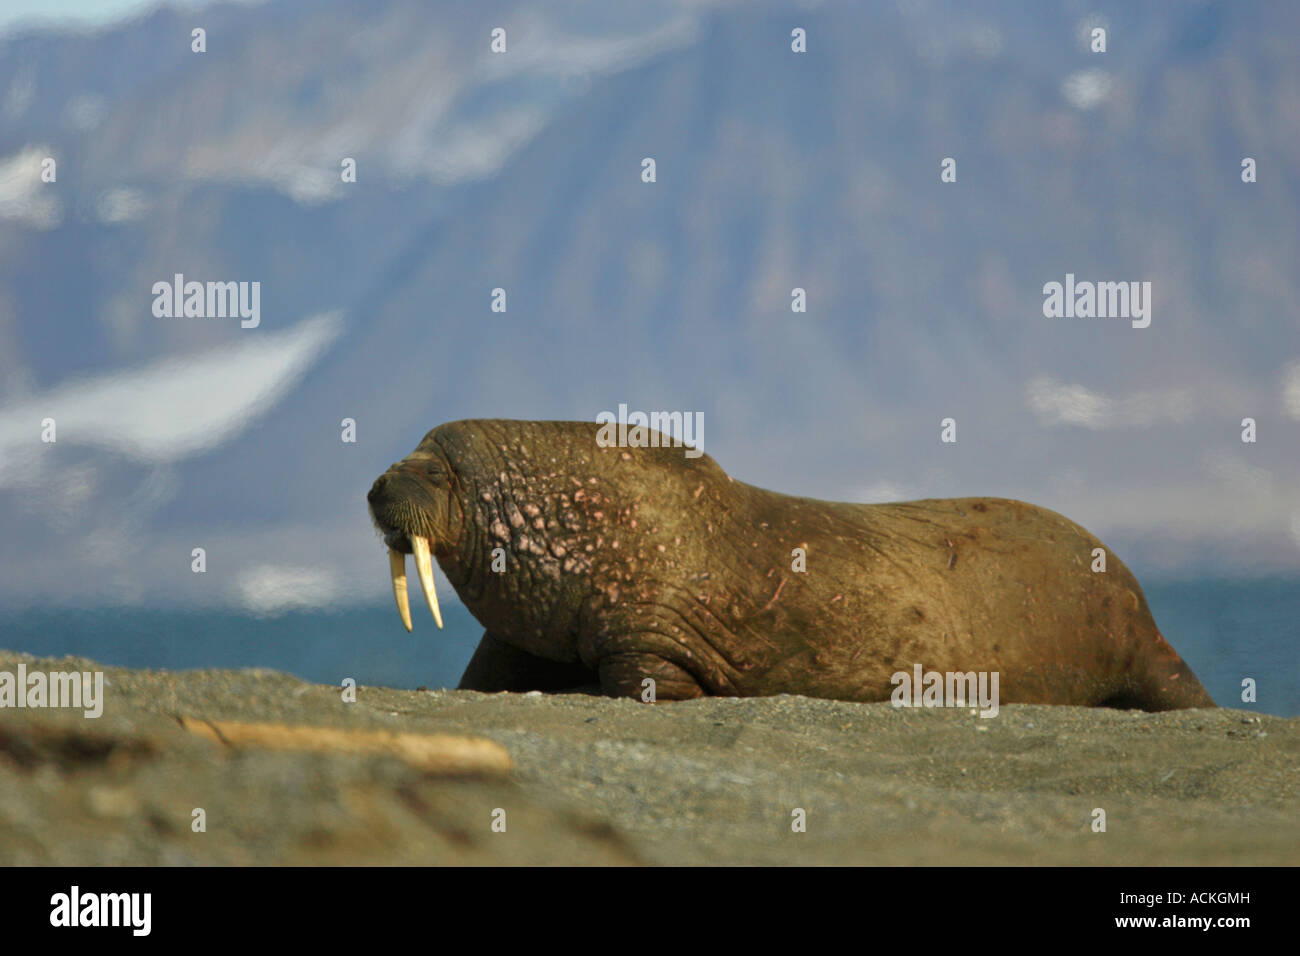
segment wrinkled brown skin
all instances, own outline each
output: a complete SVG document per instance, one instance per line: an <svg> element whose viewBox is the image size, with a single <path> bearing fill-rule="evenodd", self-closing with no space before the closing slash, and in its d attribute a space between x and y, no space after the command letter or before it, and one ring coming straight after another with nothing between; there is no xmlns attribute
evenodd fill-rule
<svg viewBox="0 0 1300 956"><path fill-rule="evenodd" d="M465 605L487 630L459 685L481 691L563 690L596 683L605 694L641 697L644 677L654 678L656 699L794 694L851 701L888 701L897 671L998 671L1001 702L1167 709L1216 706L1192 672L1157 630L1140 586L1122 562L1108 552L1104 574L1091 571L1097 538L1059 514L1014 500L988 498L937 499L878 505L836 503L775 493L733 480L708 456L686 458L683 448L600 448L595 423L470 420L445 424L428 433L415 452L377 479L368 496L373 518L391 546L409 554L408 532L428 535L440 565ZM506 571L491 571L493 548L504 548ZM806 551L806 572L791 571L795 547Z"/></svg>

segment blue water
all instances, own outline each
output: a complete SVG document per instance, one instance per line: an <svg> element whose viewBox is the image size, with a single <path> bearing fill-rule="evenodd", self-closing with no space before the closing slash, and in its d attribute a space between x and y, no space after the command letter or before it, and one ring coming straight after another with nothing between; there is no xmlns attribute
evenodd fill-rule
<svg viewBox="0 0 1300 956"><path fill-rule="evenodd" d="M81 610L0 611L0 647L45 656L83 656L108 665L156 669L229 668L260 667L284 671L311 681L336 685L349 676L360 684L403 688L455 686L484 630L459 603L446 602L442 610L445 628L439 631L428 613L413 614L415 630L407 634L391 601L382 605L326 610L296 611L274 616L210 609L200 611L124 608Z"/></svg>
<svg viewBox="0 0 1300 956"><path fill-rule="evenodd" d="M415 633L406 634L391 603L340 610L300 611L269 617L229 611L189 611L138 609L0 611L0 647L44 656L80 655L110 665L158 669L269 667L313 681L337 685L348 676L362 684L405 688L454 686L483 631L460 604L449 602L444 610L445 630L437 631L428 616L415 615ZM1283 716L1300 715L1300 581L1271 579L1240 581L1209 580L1147 583L1144 588L1160 630L1190 665L1219 704ZM1248 676L1257 682L1258 703L1241 702L1241 681Z"/></svg>

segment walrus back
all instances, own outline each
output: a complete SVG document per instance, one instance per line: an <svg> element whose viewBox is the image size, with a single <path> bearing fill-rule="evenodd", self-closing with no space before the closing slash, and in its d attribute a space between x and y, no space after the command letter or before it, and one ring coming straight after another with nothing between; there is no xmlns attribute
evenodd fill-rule
<svg viewBox="0 0 1300 956"><path fill-rule="evenodd" d="M1215 705L1189 668L1161 636L1135 575L1090 532L1058 513L1020 501L994 498L934 499L872 505L794 498L747 487L764 523L785 516L787 533L805 530L821 560L818 574L793 575L788 593L800 602L835 609L836 622L823 628L812 654L840 673L832 696L885 700L889 671L909 670L915 663L935 671L998 671L1005 701L1162 710ZM1093 570L1099 551L1105 555L1105 570ZM831 557L835 574L821 573Z"/></svg>

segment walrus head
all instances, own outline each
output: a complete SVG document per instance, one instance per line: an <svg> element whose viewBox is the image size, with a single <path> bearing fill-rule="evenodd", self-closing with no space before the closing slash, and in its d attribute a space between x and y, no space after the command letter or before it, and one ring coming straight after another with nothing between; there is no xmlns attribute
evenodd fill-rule
<svg viewBox="0 0 1300 956"><path fill-rule="evenodd" d="M389 549L390 571L394 595L403 624L408 632L412 630L404 556L413 553L417 571L429 606L438 628L443 626L433 578L432 555L444 555L457 545L463 526L463 514L456 492L457 481L453 466L430 432L411 455L393 465L374 482L367 496L371 516Z"/></svg>
<svg viewBox="0 0 1300 956"><path fill-rule="evenodd" d="M409 629L404 554L412 553L435 619L440 616L434 599L431 557L435 558L467 611L485 628L523 651L552 661L575 662L584 624L647 578L638 569L662 560L674 574L682 542L709 525L696 522L705 488L732 483L706 454L694 459L667 445L629 449L601 443L601 423L470 418L444 424L428 432L414 451L379 477L368 494L370 512L389 549L393 588L404 625Z"/></svg>

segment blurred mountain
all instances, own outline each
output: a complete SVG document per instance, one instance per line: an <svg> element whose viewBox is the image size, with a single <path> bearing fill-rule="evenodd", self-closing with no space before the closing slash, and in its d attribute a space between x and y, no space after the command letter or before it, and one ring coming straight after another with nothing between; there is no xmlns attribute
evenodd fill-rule
<svg viewBox="0 0 1300 956"><path fill-rule="evenodd" d="M387 588L385 561L363 506L368 483L438 423L462 417L589 418L619 405L705 412L705 447L735 477L786 492L852 500L979 494L1024 498L1060 510L1104 537L1139 573L1239 575L1300 572L1300 347L1296 326L1300 145L1300 9L1289 4L900 2L895 4L449 3L278 0L156 12L97 31L28 31L0 37L0 602L218 603L264 609L374 598ZM1089 280L1152 282L1153 322L1044 318L1042 285L1070 274ZM154 282L185 279L261 282L261 322L153 316ZM939 443L940 420L957 419L958 443ZM190 572L192 548L207 549L208 573ZM957 183L940 183L942 158L957 159ZM806 29L808 53L791 53L791 29ZM1259 442L1241 443L1244 417L1257 419ZM1107 30L1107 52L1089 51L1092 28ZM792 288L807 290L808 312L791 312ZM342 419L356 419L358 442L340 442ZM1257 160L1259 182L1241 182L1245 156ZM656 159L657 182L641 182L642 158ZM57 182L40 181L44 158L57 161ZM58 442L41 442L43 419L55 419ZM206 53L191 52L193 28L206 30ZM490 52L495 27L505 29L506 53ZM490 310L496 287L508 293L506 313ZM356 160L355 184L339 175L346 158Z"/></svg>

